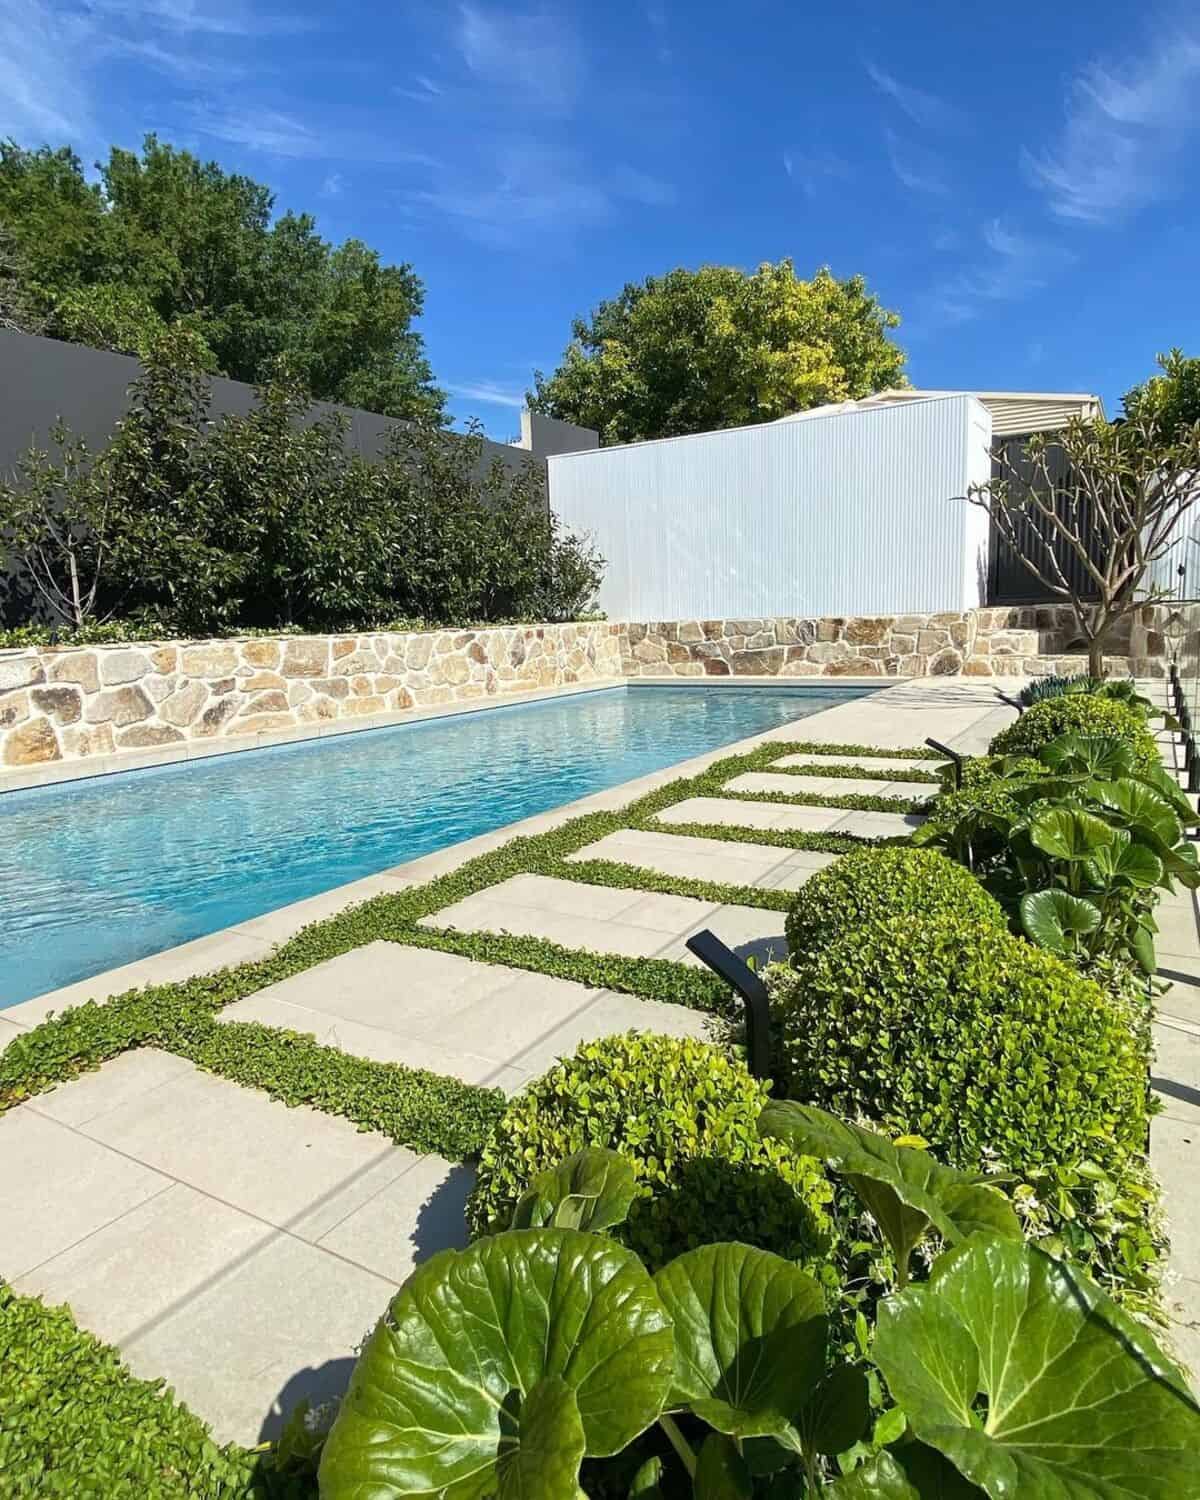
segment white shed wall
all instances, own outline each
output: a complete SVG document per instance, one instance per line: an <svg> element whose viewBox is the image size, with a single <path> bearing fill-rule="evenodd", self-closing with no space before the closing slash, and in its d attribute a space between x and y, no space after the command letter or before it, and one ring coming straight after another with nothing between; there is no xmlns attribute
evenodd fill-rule
<svg viewBox="0 0 1200 1500"><path fill-rule="evenodd" d="M550 503L567 528L591 535L608 564L598 603L615 620L873 614L969 609L983 602L988 527L983 513L954 498L990 473L991 418L971 395L957 396L548 458Z"/></svg>

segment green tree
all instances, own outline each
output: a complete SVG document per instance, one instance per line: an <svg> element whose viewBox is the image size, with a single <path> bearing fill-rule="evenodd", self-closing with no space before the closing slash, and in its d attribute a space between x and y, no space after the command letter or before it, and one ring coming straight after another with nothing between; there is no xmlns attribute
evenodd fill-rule
<svg viewBox="0 0 1200 1500"><path fill-rule="evenodd" d="M165 326L185 325L196 339L196 355L206 367L251 384L266 381L282 356L316 396L418 421L444 422L444 395L434 385L421 338L411 326L422 310L423 286L409 265L383 265L377 252L355 239L336 247L321 238L311 215L287 213L273 220L274 199L267 187L150 137L139 154L113 147L94 184L87 181L79 158L69 150L27 150L11 142L0 144L0 217L21 263L31 267L24 290L56 336L143 356Z"/></svg>
<svg viewBox="0 0 1200 1500"><path fill-rule="evenodd" d="M1200 421L1200 357L1188 358L1176 347L1167 354L1158 356L1157 362L1162 372L1131 388L1123 398L1124 415L1132 422L1154 418L1164 435L1171 439L1177 439L1182 430Z"/></svg>
<svg viewBox="0 0 1200 1500"><path fill-rule="evenodd" d="M808 282L797 277L791 260L785 259L748 274L735 267L705 266L693 272L682 268L625 287L617 298L600 303L589 322L578 318L560 366L548 380L538 371L530 404L546 414L598 429L606 443L642 440L769 421L823 403L862 396L904 383L904 353L887 335L899 322L898 315L883 308L859 275L840 281L823 267Z"/></svg>

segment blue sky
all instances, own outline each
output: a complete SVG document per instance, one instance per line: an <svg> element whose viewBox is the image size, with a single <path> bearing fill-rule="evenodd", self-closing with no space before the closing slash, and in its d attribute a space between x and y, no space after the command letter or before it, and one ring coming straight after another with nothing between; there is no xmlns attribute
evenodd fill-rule
<svg viewBox="0 0 1200 1500"><path fill-rule="evenodd" d="M827 262L839 276L858 272L900 314L912 382L931 387L1097 390L1113 413L1123 390L1150 371L1155 353L1176 344L1200 355L1200 21L1192 7L1137 10L1103 1L982 8L931 0L916 5L608 0L606 4L407 3L205 0L0 0L0 131L26 144L71 142L89 162L114 142L134 147L147 130L272 185L280 208L314 211L326 237L360 236L390 259L411 261L427 286L422 329L436 374L459 417L478 414L494 437L511 437L532 368L554 368L576 315L644 275L709 262L752 266L790 254L802 275Z"/></svg>

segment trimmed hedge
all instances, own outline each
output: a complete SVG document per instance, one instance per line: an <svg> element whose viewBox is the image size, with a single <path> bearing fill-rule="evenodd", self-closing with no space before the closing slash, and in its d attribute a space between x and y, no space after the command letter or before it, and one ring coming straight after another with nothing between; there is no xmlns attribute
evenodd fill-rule
<svg viewBox="0 0 1200 1500"><path fill-rule="evenodd" d="M1154 734L1148 729L1144 712L1134 704L1105 696L1074 694L1045 700L1030 708L990 742L989 750L992 755L1036 755L1041 748L1069 732L1090 736L1110 736L1126 741L1135 752L1135 765L1146 770L1161 764Z"/></svg>
<svg viewBox="0 0 1200 1500"><path fill-rule="evenodd" d="M139 1380L130 1373L117 1351L77 1327L67 1307L46 1307L40 1299L20 1296L0 1282L0 1495L33 1500L243 1500L298 1500L316 1494L310 1479L293 1479L274 1471L272 1458L214 1442L205 1424L158 1381Z"/></svg>
<svg viewBox="0 0 1200 1500"><path fill-rule="evenodd" d="M850 852L806 882L794 898L785 926L788 946L793 959L814 952L865 921L876 922L895 917L915 922L945 914L985 927L1007 931L1007 919L999 906L966 869L934 851L902 848Z"/></svg>
<svg viewBox="0 0 1200 1500"><path fill-rule="evenodd" d="M1152 1190L1143 1159L1148 1128L1145 998L1128 984L1104 988L1051 954L1009 934L1001 908L988 895L952 876L929 896L929 863L877 850L854 856L853 889L847 898L839 864L812 877L797 898L797 923L808 932L827 920L820 943L799 946L791 964L769 970L782 1094L873 1125L890 1135L920 1135L948 1162L966 1170L1013 1171L1024 1185L1016 1199L1038 1237L1051 1236L1111 1284L1151 1291L1160 1244ZM877 912L857 900L871 885L876 871ZM833 923L839 907L847 914L839 931Z"/></svg>
<svg viewBox="0 0 1200 1500"><path fill-rule="evenodd" d="M803 1262L817 1270L831 1249L831 1225L827 1209L834 1193L819 1164L757 1134L757 1121L769 1090L726 1051L697 1040L650 1033L631 1033L582 1044L572 1058L561 1061L510 1103L481 1154L476 1185L468 1205L468 1226L478 1236L497 1222L507 1226L518 1197L536 1173L588 1145L616 1149L632 1163L640 1190L625 1225L613 1232L656 1269L684 1251L713 1240L736 1239Z"/></svg>

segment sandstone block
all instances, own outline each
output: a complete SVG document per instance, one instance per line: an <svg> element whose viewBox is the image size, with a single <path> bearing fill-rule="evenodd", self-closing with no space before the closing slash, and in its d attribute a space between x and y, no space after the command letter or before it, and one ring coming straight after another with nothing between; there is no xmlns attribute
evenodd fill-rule
<svg viewBox="0 0 1200 1500"><path fill-rule="evenodd" d="M178 660L178 649L174 646L163 646L149 650L148 656L152 670L159 675L171 674L177 670Z"/></svg>
<svg viewBox="0 0 1200 1500"><path fill-rule="evenodd" d="M239 717L245 717L254 714L287 712L289 705L286 692L278 690L268 690L257 695L239 710Z"/></svg>
<svg viewBox="0 0 1200 1500"><path fill-rule="evenodd" d="M407 645L406 658L408 668L417 671L424 669L427 665L432 654L433 640L430 635L418 635L409 637Z"/></svg>
<svg viewBox="0 0 1200 1500"><path fill-rule="evenodd" d="M256 640L244 641L241 646L241 654L244 661L251 666L261 668L274 669L278 667L280 660L280 647L277 640Z"/></svg>
<svg viewBox="0 0 1200 1500"><path fill-rule="evenodd" d="M4 656L0 654L0 692L41 683L45 678L44 668L40 659L32 653L28 655Z"/></svg>
<svg viewBox="0 0 1200 1500"><path fill-rule="evenodd" d="M934 676L949 675L955 675L960 671L962 664L962 658L958 651L948 648L937 653L929 662L929 674Z"/></svg>
<svg viewBox="0 0 1200 1500"><path fill-rule="evenodd" d="M822 643L829 643L841 640L846 622L843 617L824 617L817 621L816 640Z"/></svg>
<svg viewBox="0 0 1200 1500"><path fill-rule="evenodd" d="M234 693L216 700L207 707L193 727L193 735L197 737L211 737L220 733L223 727L236 713L242 701L241 695Z"/></svg>
<svg viewBox="0 0 1200 1500"><path fill-rule="evenodd" d="M97 725L80 725L64 728L60 735L62 750L65 756L82 758L113 753L115 746L114 732L111 724Z"/></svg>
<svg viewBox="0 0 1200 1500"><path fill-rule="evenodd" d="M680 621L678 627L678 641L683 642L692 642L704 640L704 632L699 621Z"/></svg>
<svg viewBox="0 0 1200 1500"><path fill-rule="evenodd" d="M332 643L332 660L336 662L355 653L358 644L354 638L349 639L335 639Z"/></svg>
<svg viewBox="0 0 1200 1500"><path fill-rule="evenodd" d="M655 639L648 637L635 646L632 653L635 659L643 663L659 663L664 662L668 659L665 644Z"/></svg>
<svg viewBox="0 0 1200 1500"><path fill-rule="evenodd" d="M293 727L295 722L291 713L263 713L244 718L239 717L229 729L230 734L247 734L273 731Z"/></svg>
<svg viewBox="0 0 1200 1500"><path fill-rule="evenodd" d="M722 658L714 656L704 659L702 665L705 674L714 676L731 675L730 664Z"/></svg>
<svg viewBox="0 0 1200 1500"><path fill-rule="evenodd" d="M159 718L168 724L182 728L189 726L193 722L208 698L208 689L204 683L197 681L188 681L159 705L158 714Z"/></svg>
<svg viewBox="0 0 1200 1500"><path fill-rule="evenodd" d="M4 743L4 763L11 766L28 766L62 759L55 730L47 718L33 718L10 731Z"/></svg>
<svg viewBox="0 0 1200 1500"><path fill-rule="evenodd" d="M82 700L78 688L67 686L32 689L30 695L34 708L52 718L61 726L76 723L82 718Z"/></svg>
<svg viewBox="0 0 1200 1500"><path fill-rule="evenodd" d="M0 698L0 729L8 728L29 718L29 690L25 689L11 690Z"/></svg>
<svg viewBox="0 0 1200 1500"><path fill-rule="evenodd" d="M849 620L845 628L845 640L856 645L876 645L883 642L892 626L894 617L856 617Z"/></svg>
<svg viewBox="0 0 1200 1500"><path fill-rule="evenodd" d="M150 718L154 711L153 705L141 687L134 683L99 692L87 700L85 706L85 718L90 723L110 722L119 727L124 726Z"/></svg>
<svg viewBox="0 0 1200 1500"><path fill-rule="evenodd" d="M184 741L184 736L179 730L166 725L156 724L138 724L117 730L116 741L118 748L147 748Z"/></svg>
<svg viewBox="0 0 1200 1500"><path fill-rule="evenodd" d="M181 669L186 676L201 678L220 678L232 676L238 664L238 652L235 644L221 642L212 642L204 644L184 647L181 652Z"/></svg>
<svg viewBox="0 0 1200 1500"><path fill-rule="evenodd" d="M287 680L277 672L266 670L261 670L246 678L239 680L237 685L245 692L255 692L272 689L283 690L288 686Z"/></svg>
<svg viewBox="0 0 1200 1500"><path fill-rule="evenodd" d="M70 652L51 658L48 669L48 680L52 682L68 682L77 684L86 692L91 693L99 690L99 672L94 652Z"/></svg>
<svg viewBox="0 0 1200 1500"><path fill-rule="evenodd" d="M756 650L746 650L734 653L731 659L733 675L777 675L784 662L784 649L779 646L770 649Z"/></svg>
<svg viewBox="0 0 1200 1500"><path fill-rule="evenodd" d="M329 641L323 638L302 639L290 639L285 641L281 669L282 675L291 678L321 678L327 676L329 671Z"/></svg>
<svg viewBox="0 0 1200 1500"><path fill-rule="evenodd" d="M128 650L106 650L99 654L100 683L104 686L114 686L137 681L149 671L148 657L140 651Z"/></svg>

